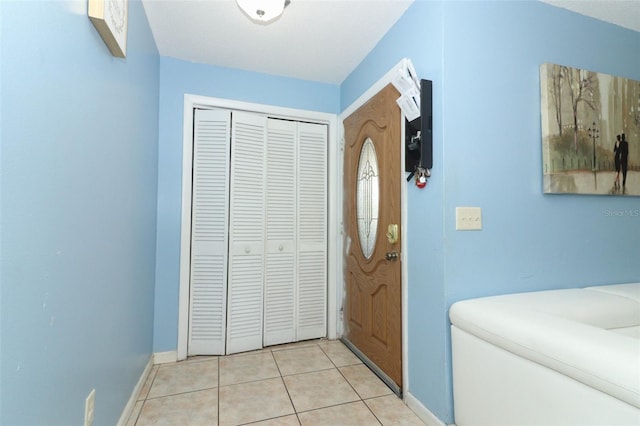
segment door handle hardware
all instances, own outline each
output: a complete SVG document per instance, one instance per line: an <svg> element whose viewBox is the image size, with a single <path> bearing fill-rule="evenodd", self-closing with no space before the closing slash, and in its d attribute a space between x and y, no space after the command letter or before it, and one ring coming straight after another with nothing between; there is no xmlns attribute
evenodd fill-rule
<svg viewBox="0 0 640 426"><path fill-rule="evenodd" d="M386 235L390 244L394 244L398 242L398 225L396 224L389 224L388 226L388 230Z"/></svg>
<svg viewBox="0 0 640 426"><path fill-rule="evenodd" d="M399 256L397 252L393 251L391 252L387 252L385 255L386 260L390 261L394 260L393 261L397 260Z"/></svg>

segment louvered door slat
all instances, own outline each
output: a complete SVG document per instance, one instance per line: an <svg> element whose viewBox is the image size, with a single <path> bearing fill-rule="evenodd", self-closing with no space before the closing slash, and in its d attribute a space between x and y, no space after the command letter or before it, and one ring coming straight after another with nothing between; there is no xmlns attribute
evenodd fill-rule
<svg viewBox="0 0 640 426"><path fill-rule="evenodd" d="M291 342L295 341L295 314L296 288L295 284L296 270L295 258L296 208L296 184L297 166L296 162L297 144L297 122L269 119L267 128L266 179L266 244L267 250L266 263L264 312L264 346Z"/></svg>
<svg viewBox="0 0 640 426"><path fill-rule="evenodd" d="M327 191L326 187L327 173L327 125L299 123L299 142L298 168L300 172L297 179L298 185L297 198L298 223L297 227L298 247L297 266L298 274L297 339L301 340L326 336L326 316L327 286L326 257L327 243L326 239L327 229Z"/></svg>
<svg viewBox="0 0 640 426"><path fill-rule="evenodd" d="M192 244L191 255L189 336L188 355L225 354L226 285L227 281L227 238L226 234L228 203L228 189L230 113L225 111L196 110L194 122L194 151L192 197Z"/></svg>
<svg viewBox="0 0 640 426"><path fill-rule="evenodd" d="M298 331L300 340L321 337L325 336L326 330L325 320L326 316L326 268L324 251L308 251L299 254L299 276L298 307L300 314L298 320Z"/></svg>
<svg viewBox="0 0 640 426"><path fill-rule="evenodd" d="M231 176L230 219L229 229L230 233L228 300L227 353L233 353L261 348L263 340L263 279L264 257L264 178L263 171L266 124L266 117L255 114L233 112L231 147L232 153Z"/></svg>

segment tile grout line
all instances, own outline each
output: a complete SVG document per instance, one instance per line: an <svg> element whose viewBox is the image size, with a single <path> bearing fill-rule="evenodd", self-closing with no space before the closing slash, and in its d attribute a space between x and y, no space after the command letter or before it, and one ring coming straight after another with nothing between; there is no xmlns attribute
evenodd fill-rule
<svg viewBox="0 0 640 426"><path fill-rule="evenodd" d="M209 386L211 387L199 388L190 390L186 390L181 392L172 393L155 397L147 398L143 401L150 401L165 398L172 397L194 393L206 391L209 391L213 389L219 389L219 386Z"/></svg>
<svg viewBox="0 0 640 426"><path fill-rule="evenodd" d="M336 363L322 346L318 344L318 346L323 354L327 357L334 367L330 369L322 369L316 371L325 371L336 370L354 392L357 397L359 398L358 401L350 401L317 408L305 411L302 413L317 411L329 408L352 404L357 402L361 402L374 417L381 426L383 424L378 417L373 413L368 405L364 401L362 397L348 379L342 372ZM298 373L298 375L310 373L308 372L306 373ZM296 415L300 414L296 410ZM298 415L298 421L301 423ZM352 365L358 365L357 363ZM295 405L294 408L295 411Z"/></svg>
<svg viewBox="0 0 640 426"><path fill-rule="evenodd" d="M142 412L146 403L148 399L148 396L155 381L159 368L153 368L152 366L152 371L150 375L151 376L152 375L149 385L148 389L147 389L143 399L141 400L142 404L138 413L137 414L134 424L134 426L136 426L142 414ZM149 380L149 378L146 379Z"/></svg>
<svg viewBox="0 0 640 426"><path fill-rule="evenodd" d="M281 380L286 392L297 420L298 424L301 425L301 423L300 419L298 415L298 412L293 401L290 393L283 376L278 363L273 352L273 350L270 350L271 355L273 359L279 374Z"/></svg>
<svg viewBox="0 0 640 426"><path fill-rule="evenodd" d="M279 365L275 357L273 349L268 349L268 352L273 360L279 375L279 377L286 391L293 410L293 413L258 420L247 423L244 423L240 426L247 426L253 424L259 423L265 421L277 419L286 417L294 414L299 425L301 424L298 414L291 398L291 396L285 382ZM267 380L272 380L278 378L278 377L274 377L270 378L253 380L247 382L231 384L226 386L231 386L239 384L254 383ZM289 350L291 349L283 349L280 351ZM299 349L297 348L290 348L293 349ZM314 346L311 345L307 347Z"/></svg>
<svg viewBox="0 0 640 426"><path fill-rule="evenodd" d="M320 348L330 360L334 365L336 369L339 373L349 385L351 388L360 399L360 400L367 409L374 417L381 426L384 423L376 415L362 397L349 380L343 373L330 356L326 352L321 346ZM342 366L344 367L348 367L353 365ZM349 350L345 345L344 347ZM355 365L361 365L359 364L352 364ZM373 398L368 398L371 399Z"/></svg>
<svg viewBox="0 0 640 426"><path fill-rule="evenodd" d="M385 426L382 422L371 410L365 402L365 400L360 399L362 400L356 401L349 401L323 407L320 407L300 412L303 413L311 413L311 412L324 410L330 408L338 407L356 403L358 402L362 402L371 413L378 422L380 426Z"/></svg>
<svg viewBox="0 0 640 426"><path fill-rule="evenodd" d="M317 411L333 407L343 406L359 402L363 403L376 420L379 425L384 425L381 419L373 411L366 401L387 397L388 395L373 396L366 399L361 395L340 368L353 367L362 363L349 364L339 367L338 362L341 358L341 354L338 350L336 361L329 356L329 348L325 349L317 341L311 344L299 347L292 347L275 351L270 348L265 348L269 354L287 394L293 413L280 415L243 424L248 425L265 421L284 418L295 414L298 425L303 425L299 414L303 413ZM333 369L337 370L338 374L345 380L358 399L352 401L348 401L303 411L298 411L292 399L292 395L286 384L285 377L297 376L325 371L329 371ZM286 351L318 347L323 354L328 358L332 366L331 368L322 368L316 370L291 374L284 376L276 357L276 352ZM151 391L158 377L161 367L156 367L149 377L150 381L145 394L139 395L141 404L137 416L129 421L135 420L133 425L138 425L142 418L142 411L147 402L157 399L195 393L202 391L210 391L217 388L217 422L213 425L221 425L221 374L222 370L220 361L232 357L225 355L212 357L208 360L199 360L194 362L209 361L216 361L217 378L212 387L208 387L150 398ZM247 382L235 383L226 386L231 386L276 379L277 376L259 379L254 379ZM252 355L250 352L242 355ZM260 350L253 353L259 354Z"/></svg>
<svg viewBox="0 0 640 426"><path fill-rule="evenodd" d="M360 399L360 401L374 417L378 422L381 425L383 425L382 421L381 421L371 409L360 394L351 383L349 380L337 366L335 367L344 379L349 385Z"/></svg>

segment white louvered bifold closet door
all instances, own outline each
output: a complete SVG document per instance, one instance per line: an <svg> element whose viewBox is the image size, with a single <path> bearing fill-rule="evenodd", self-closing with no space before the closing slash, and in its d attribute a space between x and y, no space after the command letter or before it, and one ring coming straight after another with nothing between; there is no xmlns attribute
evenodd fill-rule
<svg viewBox="0 0 640 426"><path fill-rule="evenodd" d="M296 284L296 171L297 122L274 119L269 119L267 128L266 195L266 254L264 316L264 346L292 342L296 340L295 326Z"/></svg>
<svg viewBox="0 0 640 426"><path fill-rule="evenodd" d="M264 209L264 150L266 135L266 117L250 113L233 112L231 146L232 154L230 196L230 232L227 323L227 354L262 348L263 330Z"/></svg>
<svg viewBox="0 0 640 426"><path fill-rule="evenodd" d="M188 355L225 354L225 334L228 244L227 246L229 149L231 115L229 111L195 110L194 125L192 200L192 215L189 334Z"/></svg>
<svg viewBox="0 0 640 426"><path fill-rule="evenodd" d="M326 336L327 276L327 126L272 118L253 113L216 110L197 110L194 119L194 136L191 275L188 355L229 354L262 348L266 346Z"/></svg>
<svg viewBox="0 0 640 426"><path fill-rule="evenodd" d="M297 340L302 340L326 336L327 270L327 239L327 125L298 123L298 181L297 202L298 206L297 237L297 271L298 275L297 308Z"/></svg>

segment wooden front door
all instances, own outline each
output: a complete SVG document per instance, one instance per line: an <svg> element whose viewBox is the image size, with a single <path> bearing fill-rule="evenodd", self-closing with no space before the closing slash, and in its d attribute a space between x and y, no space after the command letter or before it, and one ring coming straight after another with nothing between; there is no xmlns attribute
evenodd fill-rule
<svg viewBox="0 0 640 426"><path fill-rule="evenodd" d="M395 100L400 96L393 86L388 85L355 112L344 120L345 144L345 196L346 268L345 272L346 298L344 305L345 317L345 339L368 359L401 389L402 385L401 262L400 252L401 242L401 185L403 181L401 166L401 112ZM397 225L395 238L391 233L390 225Z"/></svg>

